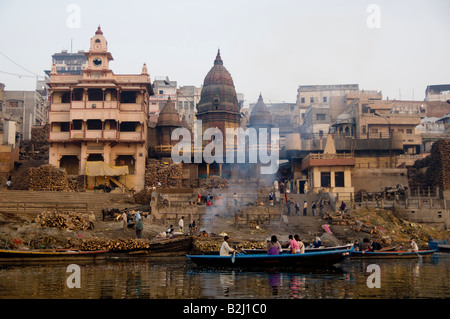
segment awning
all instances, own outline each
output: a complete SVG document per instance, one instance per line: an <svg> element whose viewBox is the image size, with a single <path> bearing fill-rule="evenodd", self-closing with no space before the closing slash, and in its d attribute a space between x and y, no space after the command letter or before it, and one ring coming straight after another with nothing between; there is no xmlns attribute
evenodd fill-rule
<svg viewBox="0 0 450 319"><path fill-rule="evenodd" d="M86 175L89 176L116 176L125 175L129 174L128 166L113 166L102 161L87 161L86 164Z"/></svg>

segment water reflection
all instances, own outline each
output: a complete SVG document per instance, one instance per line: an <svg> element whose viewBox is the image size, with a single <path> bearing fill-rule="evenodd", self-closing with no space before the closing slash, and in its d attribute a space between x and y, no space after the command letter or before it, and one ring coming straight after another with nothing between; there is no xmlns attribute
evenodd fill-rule
<svg viewBox="0 0 450 319"><path fill-rule="evenodd" d="M236 269L212 269L196 267L184 258L153 258L143 257L111 259L93 263L80 263L81 273L81 288L68 288L66 282L68 275L66 270L69 263L26 263L0 264L0 298L32 299L41 298L75 299L79 298L108 299L175 299L226 298L272 299L277 298L289 299L328 298L338 299L351 298L450 298L450 254L420 260L347 260L336 267L314 270L278 271L252 271ZM378 264L381 272L381 288L368 288L367 281L370 274L367 269L370 264Z"/></svg>

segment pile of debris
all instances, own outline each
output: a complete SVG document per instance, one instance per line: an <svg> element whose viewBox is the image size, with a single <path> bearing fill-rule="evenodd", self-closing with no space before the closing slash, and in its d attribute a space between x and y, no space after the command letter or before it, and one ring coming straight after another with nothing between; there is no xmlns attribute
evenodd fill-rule
<svg viewBox="0 0 450 319"><path fill-rule="evenodd" d="M146 167L145 180L145 186L150 188L154 187L171 188L180 188L182 185L182 167L181 163L173 163L171 159L164 159L160 160L149 160Z"/></svg>
<svg viewBox="0 0 450 319"><path fill-rule="evenodd" d="M82 214L74 212L65 213L49 212L44 212L36 217L34 221L42 227L46 227L57 228L61 230L87 230L94 229L94 225L95 217L93 213L89 214Z"/></svg>
<svg viewBox="0 0 450 319"><path fill-rule="evenodd" d="M353 211L351 219L342 217L340 225L344 221L351 220L348 224L353 231L367 233L361 237L365 237L375 239L384 246L395 246L402 245L405 247L409 245L409 239L413 237L420 247L426 247L430 238L437 239L445 239L449 236L449 232L431 226L410 222L400 218L396 217L396 212L391 210L375 209L361 209L363 210Z"/></svg>

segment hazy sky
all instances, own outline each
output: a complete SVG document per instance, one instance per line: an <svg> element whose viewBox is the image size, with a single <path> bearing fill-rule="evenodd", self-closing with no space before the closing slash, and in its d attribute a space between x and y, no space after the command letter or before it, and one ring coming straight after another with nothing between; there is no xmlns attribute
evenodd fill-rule
<svg viewBox="0 0 450 319"><path fill-rule="evenodd" d="M409 99L423 100L427 84L450 84L450 0L413 1L341 0L302 1L298 0L223 0L97 1L45 1L0 1L0 82L5 83L7 90L35 90L35 73L43 77L43 70L51 68L51 55L64 49L70 51L72 39L73 51L89 49L90 39L100 24L108 43L108 47L114 58L109 67L117 74L140 73L143 62L147 63L151 78L158 76L166 76L182 85L201 86L206 75L212 66L218 48L220 48L224 65L232 75L237 92L244 93L246 104L256 102L260 92L266 102L296 102L297 86L316 84L359 84L361 89L383 91L383 97ZM9 75L4 72L27 76Z"/></svg>

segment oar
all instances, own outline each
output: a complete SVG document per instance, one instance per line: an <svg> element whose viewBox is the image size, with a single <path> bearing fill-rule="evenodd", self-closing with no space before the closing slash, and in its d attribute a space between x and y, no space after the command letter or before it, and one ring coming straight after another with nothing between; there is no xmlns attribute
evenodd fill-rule
<svg viewBox="0 0 450 319"><path fill-rule="evenodd" d="M234 250L233 255L231 261L232 259L232 263L236 262L235 261L235 257L236 253Z"/></svg>

